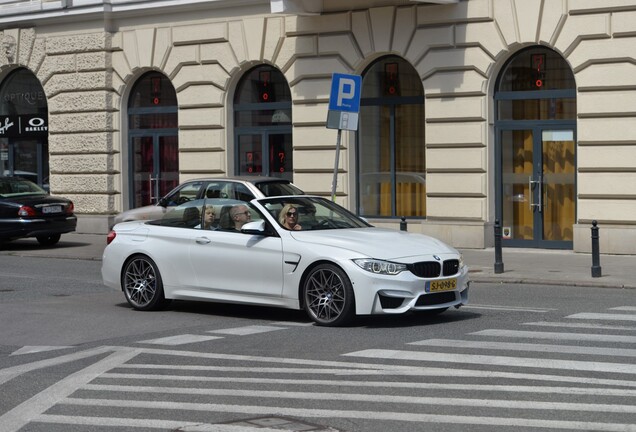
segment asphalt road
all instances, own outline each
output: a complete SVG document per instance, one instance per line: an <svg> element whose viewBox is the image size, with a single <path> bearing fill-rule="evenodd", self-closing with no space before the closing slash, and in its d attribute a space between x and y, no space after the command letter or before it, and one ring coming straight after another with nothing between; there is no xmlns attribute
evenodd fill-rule
<svg viewBox="0 0 636 432"><path fill-rule="evenodd" d="M636 431L636 304L632 290L475 283L471 288L471 305L433 317L417 315L360 318L349 328L316 327L300 312L258 307L178 302L166 311L146 313L131 310L122 294L101 286L100 261L21 257L0 255L0 431L117 431L121 430L246 431L290 430L343 431L528 431L573 430Z"/></svg>

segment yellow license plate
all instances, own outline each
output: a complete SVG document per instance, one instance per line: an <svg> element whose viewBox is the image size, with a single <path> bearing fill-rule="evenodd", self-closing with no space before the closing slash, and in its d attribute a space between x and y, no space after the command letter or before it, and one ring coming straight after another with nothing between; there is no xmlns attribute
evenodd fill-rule
<svg viewBox="0 0 636 432"><path fill-rule="evenodd" d="M456 278L441 280L430 281L430 292L435 292L453 290L457 288L457 281Z"/></svg>

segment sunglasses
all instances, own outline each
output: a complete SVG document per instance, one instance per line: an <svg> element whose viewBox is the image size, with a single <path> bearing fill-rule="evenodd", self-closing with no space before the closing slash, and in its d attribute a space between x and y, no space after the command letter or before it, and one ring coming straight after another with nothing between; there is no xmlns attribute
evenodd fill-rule
<svg viewBox="0 0 636 432"><path fill-rule="evenodd" d="M297 216L297 212L288 211L286 214L288 217L295 217Z"/></svg>

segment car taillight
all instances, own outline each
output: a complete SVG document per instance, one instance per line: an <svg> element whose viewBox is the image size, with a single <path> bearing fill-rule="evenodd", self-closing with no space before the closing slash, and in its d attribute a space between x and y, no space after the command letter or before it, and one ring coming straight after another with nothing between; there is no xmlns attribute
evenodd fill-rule
<svg viewBox="0 0 636 432"><path fill-rule="evenodd" d="M26 216L36 216L36 212L32 207L26 206L24 206L24 205L20 207L18 211L18 215L23 217Z"/></svg>
<svg viewBox="0 0 636 432"><path fill-rule="evenodd" d="M65 211L66 211L67 214L72 214L74 211L74 205L71 201L66 207Z"/></svg>
<svg viewBox="0 0 636 432"><path fill-rule="evenodd" d="M116 236L116 232L113 230L112 230L108 233L107 238L107 245L108 245L114 240Z"/></svg>

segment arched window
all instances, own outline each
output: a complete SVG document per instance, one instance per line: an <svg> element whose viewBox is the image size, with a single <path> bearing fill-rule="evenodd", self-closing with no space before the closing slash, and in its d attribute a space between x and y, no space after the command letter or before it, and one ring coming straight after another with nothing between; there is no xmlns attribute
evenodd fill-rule
<svg viewBox="0 0 636 432"><path fill-rule="evenodd" d="M572 70L560 54L546 47L536 46L519 52L506 64L499 77L496 87L495 100L497 117L495 122L496 136L496 208L497 218L502 221L502 245L518 247L571 248L573 243L573 226L576 214L576 87Z"/></svg>
<svg viewBox="0 0 636 432"><path fill-rule="evenodd" d="M131 91L128 103L129 151L130 197L130 206L134 208L155 203L158 199L177 186L179 178L178 129L177 99L175 90L171 82L162 73L150 72L142 76L135 84Z"/></svg>
<svg viewBox="0 0 636 432"><path fill-rule="evenodd" d="M234 99L234 128L236 151L235 171L237 175L265 175L293 180L291 92L282 73L273 67L266 65L262 65L249 70L242 78L237 87Z"/></svg>
<svg viewBox="0 0 636 432"><path fill-rule="evenodd" d="M426 168L424 116L424 99L422 83L415 69L407 61L395 56L389 56L381 59L372 64L363 74L359 131L357 135L358 211L360 215L372 217L426 217Z"/></svg>
<svg viewBox="0 0 636 432"><path fill-rule="evenodd" d="M32 72L24 68L20 68L10 73L0 86L0 175L20 176L36 183L48 190L49 186L48 118L48 107L45 93L41 84Z"/></svg>

